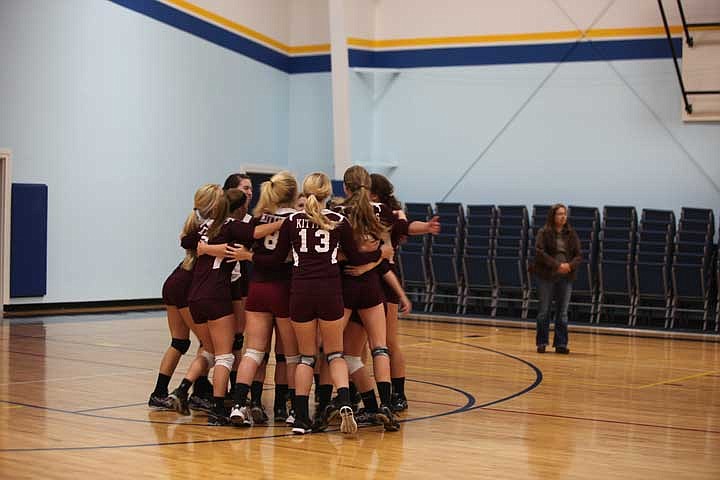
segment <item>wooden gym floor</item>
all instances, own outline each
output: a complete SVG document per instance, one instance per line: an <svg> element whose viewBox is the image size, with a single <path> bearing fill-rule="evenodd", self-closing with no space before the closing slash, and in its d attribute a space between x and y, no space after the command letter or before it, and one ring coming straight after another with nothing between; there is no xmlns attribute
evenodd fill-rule
<svg viewBox="0 0 720 480"><path fill-rule="evenodd" d="M571 333L570 356L535 353L533 330L411 321L401 321L402 340L408 360L408 392L410 406L399 433L383 433L380 427L362 428L356 437L346 437L336 431L297 438L281 425L243 429L205 426L206 417L180 418L173 412L152 412L145 405L154 384L159 360L169 340L162 312L1 321L0 338L0 478L208 478L233 475L244 478L565 478L720 479L720 343ZM270 366L264 402L268 409L273 405L272 370ZM184 358L170 386L176 386L189 361Z"/></svg>

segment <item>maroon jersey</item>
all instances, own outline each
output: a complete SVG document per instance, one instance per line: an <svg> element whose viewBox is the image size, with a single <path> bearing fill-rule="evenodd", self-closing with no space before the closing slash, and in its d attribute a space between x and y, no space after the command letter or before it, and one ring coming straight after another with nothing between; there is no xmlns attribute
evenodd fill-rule
<svg viewBox="0 0 720 480"><path fill-rule="evenodd" d="M231 299L230 285L232 272L237 262L208 255L200 255L197 260L193 272L193 278L188 297L189 301L217 299ZM212 220L208 220L202 224L198 232L201 240L210 244L239 243L249 248L253 243L254 225L249 221L228 218L225 222L216 237L209 241L206 233L212 224Z"/></svg>
<svg viewBox="0 0 720 480"><path fill-rule="evenodd" d="M365 254L359 252L353 236L352 228L343 215L325 209L321 212L331 221L336 223L335 228L329 231L321 228L310 220L304 212L298 212L290 216L280 228L277 247L271 255L255 255L254 260L256 265L271 265L283 261L291 250L293 257L292 293L329 294L337 294L341 291L340 272L337 259L338 248L342 248L351 265L360 265L377 261L380 256L380 250Z"/></svg>
<svg viewBox="0 0 720 480"><path fill-rule="evenodd" d="M291 276L292 266L291 260L287 258L287 261L274 265L268 265L258 264L254 266L252 280L254 282L264 282L289 281ZM279 230L274 233L255 241L253 248L254 252L259 255L269 255L276 249L279 239L280 234ZM268 224L284 220L297 211L291 208L282 208L277 210L274 214L265 213L260 216L253 219L255 225Z"/></svg>

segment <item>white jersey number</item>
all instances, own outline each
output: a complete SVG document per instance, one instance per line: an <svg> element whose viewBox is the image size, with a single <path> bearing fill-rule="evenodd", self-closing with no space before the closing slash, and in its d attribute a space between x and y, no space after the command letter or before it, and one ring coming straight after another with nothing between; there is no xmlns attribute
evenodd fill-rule
<svg viewBox="0 0 720 480"><path fill-rule="evenodd" d="M273 233L264 237L264 245L265 249L271 251L275 250L276 247L278 242L279 235L279 231L277 231Z"/></svg>
<svg viewBox="0 0 720 480"><path fill-rule="evenodd" d="M316 252L320 253L324 253L330 251L330 232L326 230L315 230L315 237L319 239L320 244L314 247ZM303 229L298 232L301 238L301 244L300 251L304 253L308 253L307 238L307 229Z"/></svg>

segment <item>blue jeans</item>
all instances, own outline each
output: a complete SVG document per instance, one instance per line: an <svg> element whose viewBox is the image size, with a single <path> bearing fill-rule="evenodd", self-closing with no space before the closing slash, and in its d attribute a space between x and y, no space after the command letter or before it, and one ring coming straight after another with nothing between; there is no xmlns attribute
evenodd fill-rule
<svg viewBox="0 0 720 480"><path fill-rule="evenodd" d="M547 280L536 277L538 295L539 299L539 307L537 317L536 346L547 346L549 342L550 310L554 299L556 305L555 312L555 331L553 341L553 347L567 347L568 341L568 308L572 291L572 283L566 278L559 278L552 280Z"/></svg>

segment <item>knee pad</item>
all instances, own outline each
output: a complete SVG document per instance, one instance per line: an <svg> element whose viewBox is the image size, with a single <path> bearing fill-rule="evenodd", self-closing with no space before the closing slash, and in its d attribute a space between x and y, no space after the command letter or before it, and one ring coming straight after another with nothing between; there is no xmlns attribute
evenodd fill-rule
<svg viewBox="0 0 720 480"><path fill-rule="evenodd" d="M242 350L244 342L244 335L240 333L236 333L234 337L234 340L232 348L233 351L237 351Z"/></svg>
<svg viewBox="0 0 720 480"><path fill-rule="evenodd" d="M286 361L286 359L285 355L280 353L276 353L275 356L276 363L285 363Z"/></svg>
<svg viewBox="0 0 720 480"><path fill-rule="evenodd" d="M311 368L315 368L316 358L313 354L313 356L304 355L300 355L300 361L299 363L310 367Z"/></svg>
<svg viewBox="0 0 720 480"><path fill-rule="evenodd" d="M182 339L172 338L171 343L171 347L179 351L182 355L186 354L190 347L191 343L191 339Z"/></svg>
<svg viewBox="0 0 720 480"><path fill-rule="evenodd" d="M376 347L371 350L371 354L373 358L377 357L378 356L383 356L388 357L390 356L388 347Z"/></svg>
<svg viewBox="0 0 720 480"><path fill-rule="evenodd" d="M226 368L229 371L231 371L235 360L235 356L231 353L226 354L216 355L215 360L215 364L216 368L219 366Z"/></svg>
<svg viewBox="0 0 720 480"><path fill-rule="evenodd" d="M204 350L201 354L202 357L205 358L208 364L208 368L211 368L214 364L215 359L214 355L206 350Z"/></svg>
<svg viewBox="0 0 720 480"><path fill-rule="evenodd" d="M348 366L349 374L351 375L364 367L364 365L360 356L356 356L346 355L345 359Z"/></svg>
<svg viewBox="0 0 720 480"><path fill-rule="evenodd" d="M262 363L265 355L265 352L259 351L254 349L248 348L243 356L251 358L254 361L259 365Z"/></svg>
<svg viewBox="0 0 720 480"><path fill-rule="evenodd" d="M268 364L270 356L269 352L265 352L263 357L263 361Z"/></svg>
<svg viewBox="0 0 720 480"><path fill-rule="evenodd" d="M300 362L301 356L299 355L295 355L293 356L289 356L285 357L286 361L286 362L288 365L293 364L297 364Z"/></svg>
<svg viewBox="0 0 720 480"><path fill-rule="evenodd" d="M329 364L334 360L341 358L345 357L344 356L343 352L336 352L328 353L326 356L327 363Z"/></svg>

